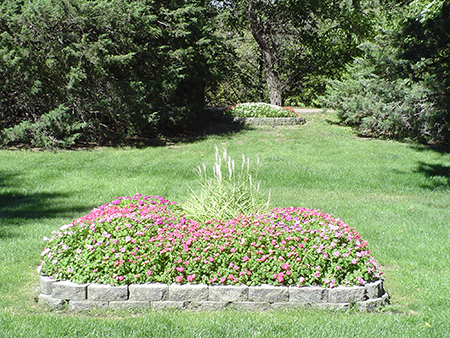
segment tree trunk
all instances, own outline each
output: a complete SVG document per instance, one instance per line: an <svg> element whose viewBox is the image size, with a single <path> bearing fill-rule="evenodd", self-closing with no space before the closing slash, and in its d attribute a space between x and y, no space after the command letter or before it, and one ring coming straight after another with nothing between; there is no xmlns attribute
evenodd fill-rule
<svg viewBox="0 0 450 338"><path fill-rule="evenodd" d="M265 71L266 75L266 81L269 93L270 103L272 104L282 106L282 99L280 82L279 77L274 67L275 62L273 52L268 41L264 33L264 27L254 10L254 1L250 1L247 9L250 20L250 28L252 35L257 43L261 51L264 62Z"/></svg>

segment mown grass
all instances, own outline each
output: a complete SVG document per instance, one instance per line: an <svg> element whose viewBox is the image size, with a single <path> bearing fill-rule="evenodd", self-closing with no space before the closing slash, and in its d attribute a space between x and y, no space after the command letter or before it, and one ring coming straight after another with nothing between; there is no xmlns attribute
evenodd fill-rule
<svg viewBox="0 0 450 338"><path fill-rule="evenodd" d="M450 330L450 149L424 147L387 141L358 138L350 129L335 125L334 114L306 114L307 125L283 128L261 127L228 135L206 137L199 141L175 144L171 146L137 149L131 148L49 152L1 150L0 158L0 337L61 337L372 337L447 337ZM356 229L368 242L373 255L382 268L392 303L379 313L339 312L312 310L254 313L226 311L210 313L133 311L129 312L96 311L91 313L54 312L40 307L33 301L33 291L39 282L36 267L39 263L43 236L115 197L138 193L163 196L171 200L182 202L188 197L197 179L194 169L201 163L211 166L214 161L214 145L227 148L228 154L238 159L244 154L252 159L260 158L261 166L259 173L263 188L271 189L272 206L299 206L320 209L337 217Z"/></svg>

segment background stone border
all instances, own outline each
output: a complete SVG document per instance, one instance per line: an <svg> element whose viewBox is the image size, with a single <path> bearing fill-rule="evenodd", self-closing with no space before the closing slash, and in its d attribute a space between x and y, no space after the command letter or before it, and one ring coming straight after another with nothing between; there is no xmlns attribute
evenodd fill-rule
<svg viewBox="0 0 450 338"><path fill-rule="evenodd" d="M211 286L203 284L136 284L117 286L98 284L79 284L68 281L57 281L41 275L38 302L54 309L62 309L68 304L69 311L80 311L98 308L123 309L144 308L151 308L155 310L168 309L180 309L202 311L211 311L229 308L241 310L258 311L274 309L292 309L307 306L330 309L347 309L353 306L363 311L372 311L390 302L382 280L360 286L345 287L339 286L331 289L314 286L307 287L262 285L258 286L229 286L225 285Z"/></svg>

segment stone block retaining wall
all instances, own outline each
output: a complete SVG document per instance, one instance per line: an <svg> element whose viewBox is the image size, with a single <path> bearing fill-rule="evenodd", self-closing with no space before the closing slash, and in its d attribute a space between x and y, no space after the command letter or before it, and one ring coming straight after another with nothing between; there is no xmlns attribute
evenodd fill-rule
<svg viewBox="0 0 450 338"><path fill-rule="evenodd" d="M341 286L330 289L312 286L311 287L279 286L266 285L258 286L210 286L203 284L187 284L183 285L175 284L136 284L117 286L98 284L79 284L68 281L56 281L41 275L40 282L40 288L39 303L47 305L54 309L62 308L66 303L71 311L89 310L95 308L125 309L150 307L155 310L170 308L191 310L210 311L228 308L251 310L289 309L308 306L333 309L345 309L353 305L362 310L367 311L374 310L388 303L389 297L384 288L382 280L362 286L345 287Z"/></svg>

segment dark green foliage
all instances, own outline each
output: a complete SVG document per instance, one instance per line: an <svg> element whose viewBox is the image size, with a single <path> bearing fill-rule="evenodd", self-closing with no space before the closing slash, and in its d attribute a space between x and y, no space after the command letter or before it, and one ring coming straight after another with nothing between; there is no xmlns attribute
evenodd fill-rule
<svg viewBox="0 0 450 338"><path fill-rule="evenodd" d="M449 3L442 5L442 12L429 19L410 19L401 27L401 31L382 32L373 43L367 42L361 46L365 53L364 57L356 59L354 63L347 68L347 74L340 80L330 81L326 96L322 99L323 103L337 111L342 123L353 127L363 135L401 140L409 140L425 143L450 143L450 85L449 38L447 33L450 26Z"/></svg>
<svg viewBox="0 0 450 338"><path fill-rule="evenodd" d="M0 119L4 128L2 144L15 140L32 143L37 146L67 146L77 139L102 142L119 141L134 134L152 131L161 126L170 127L179 122L190 118L195 109L203 106L205 87L214 83L217 75L214 70L220 59L217 55L221 47L214 33L214 13L206 1L138 1L73 0L57 1L53 0L16 2L7 0L0 6L0 70L2 74L0 85ZM186 114L173 113L181 108ZM161 109L170 106L176 109Z"/></svg>

